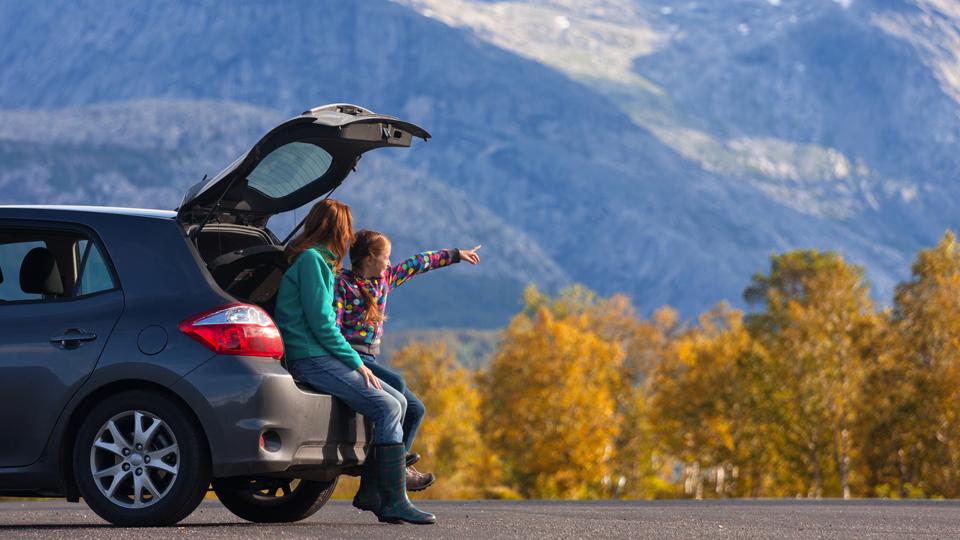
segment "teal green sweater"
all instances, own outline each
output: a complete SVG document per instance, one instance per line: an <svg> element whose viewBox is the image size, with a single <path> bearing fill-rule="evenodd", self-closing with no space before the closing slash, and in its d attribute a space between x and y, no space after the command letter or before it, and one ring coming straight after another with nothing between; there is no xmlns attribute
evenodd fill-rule
<svg viewBox="0 0 960 540"><path fill-rule="evenodd" d="M338 330L333 302L334 274L320 252L326 252L327 257L332 258L332 254L322 246L318 245L302 253L285 273L278 292L274 320L280 331L283 340L286 357L288 362L306 358L333 355L353 369L357 369L362 363L357 352L350 346Z"/></svg>

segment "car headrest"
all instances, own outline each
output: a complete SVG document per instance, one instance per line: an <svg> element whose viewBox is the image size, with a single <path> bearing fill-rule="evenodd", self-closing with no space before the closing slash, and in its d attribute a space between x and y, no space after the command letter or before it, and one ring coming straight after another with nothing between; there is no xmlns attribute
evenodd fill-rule
<svg viewBox="0 0 960 540"><path fill-rule="evenodd" d="M21 265L20 272L20 285L23 293L45 295L49 294L60 295L64 292L57 264L53 254L48 248L38 247L28 252Z"/></svg>

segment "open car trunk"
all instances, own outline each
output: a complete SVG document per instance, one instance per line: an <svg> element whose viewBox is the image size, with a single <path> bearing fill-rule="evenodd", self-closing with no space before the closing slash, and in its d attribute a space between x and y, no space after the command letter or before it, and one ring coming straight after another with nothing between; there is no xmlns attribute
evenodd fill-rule
<svg viewBox="0 0 960 540"><path fill-rule="evenodd" d="M213 278L224 291L240 299L256 304L265 310L272 317L276 306L276 296L287 265L282 261L283 246L275 245L264 245L228 253L210 261L208 267Z"/></svg>
<svg viewBox="0 0 960 540"><path fill-rule="evenodd" d="M429 139L429 133L414 125L389 116L379 115L353 105L337 104L313 109L274 128L249 151L215 177L198 183L187 191L178 210L178 219L185 227L194 224L200 228L213 217L217 223L232 223L263 228L271 216L296 209L328 193L337 187L355 167L363 153L376 148L389 147L409 147L414 136Z"/></svg>
<svg viewBox="0 0 960 540"><path fill-rule="evenodd" d="M422 128L395 118L377 114L354 105L336 104L313 109L274 128L251 149L214 178L200 182L185 193L177 218L197 247L213 278L222 289L239 299L259 305L273 316L277 290L286 267L282 260L283 245L267 228L267 221L274 215L296 209L331 192L354 170L363 153L381 147L409 147L414 136L428 140L431 136Z"/></svg>

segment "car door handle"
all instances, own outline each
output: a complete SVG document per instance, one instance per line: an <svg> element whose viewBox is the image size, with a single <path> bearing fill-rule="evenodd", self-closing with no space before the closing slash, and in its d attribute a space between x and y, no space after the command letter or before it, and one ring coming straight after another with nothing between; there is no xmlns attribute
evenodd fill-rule
<svg viewBox="0 0 960 540"><path fill-rule="evenodd" d="M82 342L87 342L95 340L97 338L97 334L84 332L78 329L73 329L56 336L51 337L50 341L56 346L68 349L78 348Z"/></svg>

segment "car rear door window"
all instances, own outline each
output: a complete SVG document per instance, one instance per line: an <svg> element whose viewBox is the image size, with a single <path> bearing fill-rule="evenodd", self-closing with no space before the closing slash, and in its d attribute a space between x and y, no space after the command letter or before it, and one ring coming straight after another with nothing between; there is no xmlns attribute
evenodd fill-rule
<svg viewBox="0 0 960 540"><path fill-rule="evenodd" d="M82 266L80 276L77 285L75 296L87 295L115 288L115 284L105 261L96 244L83 240L78 245L79 251L82 253L86 252L85 261L81 259Z"/></svg>

